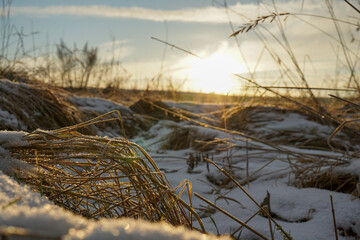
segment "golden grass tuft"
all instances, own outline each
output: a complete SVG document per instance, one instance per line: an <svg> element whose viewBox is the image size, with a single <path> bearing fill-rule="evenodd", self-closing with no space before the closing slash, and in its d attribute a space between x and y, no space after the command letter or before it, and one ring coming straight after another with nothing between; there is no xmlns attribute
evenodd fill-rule
<svg viewBox="0 0 360 240"><path fill-rule="evenodd" d="M126 217L148 220L154 222L165 221L173 225L181 225L193 229L191 218L195 217L204 231L201 221L191 206L191 186L190 182L185 181L176 188L172 188L165 175L161 172L148 154L138 145L129 141L125 138L117 138L111 139L104 137L95 137L81 134L75 130L97 123L114 119L101 119L114 113L118 114L121 123L120 114L117 110L84 123L52 131L36 130L23 138L29 143L25 146L15 146L10 148L12 156L38 168L37 175L19 176L19 180L31 186L57 204L75 213L92 219ZM179 198L186 189L189 193L190 205Z"/></svg>

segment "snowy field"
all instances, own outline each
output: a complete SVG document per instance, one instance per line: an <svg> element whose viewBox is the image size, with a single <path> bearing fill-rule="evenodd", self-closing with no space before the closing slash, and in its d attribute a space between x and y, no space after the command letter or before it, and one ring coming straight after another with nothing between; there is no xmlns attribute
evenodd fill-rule
<svg viewBox="0 0 360 240"><path fill-rule="evenodd" d="M114 110L119 110L124 116L125 126L132 126L133 131L129 135L129 140L142 146L166 175L173 187L177 186L185 179L191 180L192 190L244 222L250 219L247 224L268 239L283 239L283 233L272 224L270 231L268 218L259 212L259 208L246 194L215 167L203 159L208 158L230 173L258 203L266 203L267 192L269 197L266 206L270 207L270 213L274 220L294 239L335 239L334 223L330 198L332 195L338 236L339 239L360 239L360 205L359 192L344 192L345 181L342 186L331 185L332 178L320 181L327 174L355 177L359 189L360 161L355 153L360 147L351 137L341 132L332 141L333 145L349 151L332 151L326 147L326 141L335 128L316 121L299 112L267 107L245 108L228 117L227 127L230 131L222 131L217 127L225 127L219 113L225 105L164 102L162 108L169 110L166 114L154 107L149 110L143 102L143 110L135 106L128 108L100 98L67 97L67 101L80 111L95 116ZM103 219L99 221L89 220L62 209L14 178L14 172L36 171L36 168L13 158L7 148L16 145L27 145L21 137L32 131L8 109L0 105L0 125L14 131L0 131L0 223L2 236L9 236L9 240L21 236L28 236L20 239L72 239L216 239L214 235L205 235L179 227L173 227L165 223L153 224L138 220L124 219ZM235 221L197 197L193 196L193 206L201 218L207 231L211 233L232 235L233 239L261 239ZM95 129L97 136L119 137L122 132L119 126L110 124ZM188 198L185 192L182 197L186 202ZM175 114L183 114L182 120ZM318 181L310 177L320 176ZM224 240L230 236L222 236ZM313 148L314 143L320 144Z"/></svg>

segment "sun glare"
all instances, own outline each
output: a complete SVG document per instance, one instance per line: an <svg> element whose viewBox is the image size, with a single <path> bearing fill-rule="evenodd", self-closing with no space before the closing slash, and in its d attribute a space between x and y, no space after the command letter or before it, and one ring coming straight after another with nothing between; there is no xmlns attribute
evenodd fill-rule
<svg viewBox="0 0 360 240"><path fill-rule="evenodd" d="M204 59L191 59L189 63L190 67L187 69L186 73L188 77L191 82L190 85L194 90L203 92L208 93L212 92L216 93L225 94L232 91L236 83L236 79L234 79L233 73L239 73L245 71L245 66L228 53L225 52L218 51Z"/></svg>

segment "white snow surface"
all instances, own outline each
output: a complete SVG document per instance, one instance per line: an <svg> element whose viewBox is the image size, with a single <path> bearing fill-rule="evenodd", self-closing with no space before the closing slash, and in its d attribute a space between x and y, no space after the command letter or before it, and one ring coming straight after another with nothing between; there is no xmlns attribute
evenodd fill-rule
<svg viewBox="0 0 360 240"><path fill-rule="evenodd" d="M216 185L214 181L223 181L228 180L214 167L201 161L189 172L186 161L195 149L169 150L159 149L174 129L180 127L195 128L202 133L222 139L227 138L235 147L225 151L208 151L209 157L222 167L226 167L231 160L233 175L240 182L246 178L246 158L250 160L248 164L250 174L254 173L249 184L243 186L257 202L261 203L269 191L271 195L270 201L271 211L279 217L275 220L295 239L335 239L333 220L330 201L330 194L333 198L339 240L356 239L355 236L346 236L347 232L360 236L360 199L348 194L316 188L297 188L293 186L294 176L288 162L289 156L285 153L260 151L259 147L270 148L262 144L249 142L250 146L257 147L247 152L244 150L245 142L241 137L224 133L220 131L197 126L187 122L176 123L168 120L163 120L156 123L149 131L141 133L131 140L145 148L170 181L174 188L185 179L191 180L193 190L244 222L257 212L258 208L242 190L236 187L223 187ZM13 145L23 145L21 138L25 132L0 132L0 179L0 227L17 227L46 236L60 236L64 239L175 239L218 239L212 235L205 235L179 227L174 227L164 223L149 223L141 220L125 219L102 219L97 222L83 218L56 206L44 197L32 191L26 186L18 184L12 177L11 170L22 168L32 172L26 164L22 165L11 158L6 146ZM231 234L240 225L219 211L214 210L198 198L193 197L193 205L201 217L207 231L214 233ZM289 114L288 118L274 124L271 130L288 129L305 132L312 128L325 132L326 128L317 123L311 123L304 118L298 117L294 114ZM270 240L269 222L267 218L257 215L247 224ZM349 164L338 167L338 171L360 175L360 159L348 159ZM311 150L282 146L296 152L324 155L334 158L341 158L341 154L323 150ZM235 239L260 239L246 228L234 234ZM91 100L87 99L86 103L94 102L93 107L97 108L104 105L104 100ZM170 105L191 111L192 106L174 103ZM283 239L282 234L272 225L275 239ZM198 106L196 112L202 112L203 106ZM219 109L215 106L207 106L213 111ZM183 193L182 198L187 201L188 195ZM222 239L231 239L223 235ZM15 203L8 205L15 199ZM99 113L104 111L96 109Z"/></svg>

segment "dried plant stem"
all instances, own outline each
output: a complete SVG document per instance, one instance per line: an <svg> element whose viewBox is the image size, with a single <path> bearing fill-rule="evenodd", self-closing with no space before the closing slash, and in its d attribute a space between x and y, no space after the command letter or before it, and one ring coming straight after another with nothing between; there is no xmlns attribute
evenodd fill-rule
<svg viewBox="0 0 360 240"><path fill-rule="evenodd" d="M249 176L248 177L248 173L246 179L241 182L244 184L249 183L251 180L251 178L263 169L269 165L276 160L277 160L276 158L274 159L272 159L266 163L254 172ZM247 163L248 165L248 160Z"/></svg>
<svg viewBox="0 0 360 240"><path fill-rule="evenodd" d="M352 80L355 84L357 89L360 89L360 87L355 74L356 70L356 65L352 60L349 55L349 51L346 47L344 36L338 23L336 20L333 20L334 26L336 30L340 44L342 48L344 57L347 63L347 66L350 73L350 75L347 86L350 87ZM332 19L336 19L334 10L332 4L330 0L326 0L325 2Z"/></svg>
<svg viewBox="0 0 360 240"><path fill-rule="evenodd" d="M204 159L213 165L222 173L226 176L242 190L245 194L247 196L254 202L263 213L267 215L267 216L276 226L284 235L287 239L292 239L290 235L282 229L281 225L280 225L271 217L270 213L266 210L249 194L240 183L236 180L228 173L223 169L221 168L215 163L209 159L207 158Z"/></svg>
<svg viewBox="0 0 360 240"><path fill-rule="evenodd" d="M211 206L215 208L224 214L240 224L255 234L263 239L268 240L268 238L267 238L260 233L256 231L256 230L249 226L244 222L232 215L205 198L195 192L194 195Z"/></svg>
<svg viewBox="0 0 360 240"><path fill-rule="evenodd" d="M357 92L360 90L354 89L350 89L344 88L346 89L338 88L333 88L315 87L305 87L287 86L263 86L264 88L275 89L289 89L294 90L292 89L299 90L309 90L324 91L336 91L353 92ZM256 86L246 86L249 88L256 88Z"/></svg>
<svg viewBox="0 0 360 240"><path fill-rule="evenodd" d="M247 179L246 183L249 189L250 186L249 175L249 151L248 140L246 137L246 181Z"/></svg>
<svg viewBox="0 0 360 240"><path fill-rule="evenodd" d="M333 145L332 147L331 141L341 130L342 129L344 128L346 124L357 121L360 121L360 119L349 119L351 120L346 120L341 123L332 133L327 140L327 143L330 148L334 151L336 151L335 147Z"/></svg>
<svg viewBox="0 0 360 240"><path fill-rule="evenodd" d="M245 225L246 224L261 212L261 210L259 210L253 214L250 218L245 221ZM231 235L233 237L235 237L233 236L245 226L242 225L238 227Z"/></svg>
<svg viewBox="0 0 360 240"><path fill-rule="evenodd" d="M337 99L351 104L355 106L360 107L360 105L354 102L347 99L343 98L330 94L328 95L330 96Z"/></svg>
<svg viewBox="0 0 360 240"><path fill-rule="evenodd" d="M335 235L335 239L338 240L337 227L336 225L335 212L333 204L333 200L332 195L330 195L331 207L333 220L334 228Z"/></svg>
<svg viewBox="0 0 360 240"><path fill-rule="evenodd" d="M359 13L360 13L360 10L357 8L347 0L343 0L356 11Z"/></svg>
<svg viewBox="0 0 360 240"><path fill-rule="evenodd" d="M169 46L177 49L191 55L201 59L204 59L198 55L195 54L190 51L184 49L168 42L166 41L164 41L155 37L151 37L151 39L158 41L165 44Z"/></svg>
<svg viewBox="0 0 360 240"><path fill-rule="evenodd" d="M270 231L271 239L274 240L274 233L272 227L271 220L272 219L268 218L269 227Z"/></svg>

